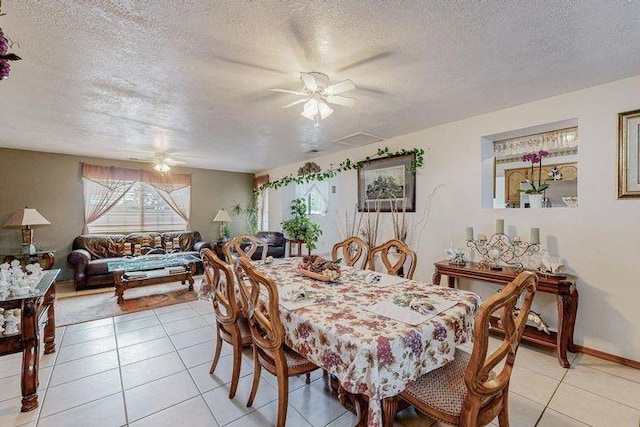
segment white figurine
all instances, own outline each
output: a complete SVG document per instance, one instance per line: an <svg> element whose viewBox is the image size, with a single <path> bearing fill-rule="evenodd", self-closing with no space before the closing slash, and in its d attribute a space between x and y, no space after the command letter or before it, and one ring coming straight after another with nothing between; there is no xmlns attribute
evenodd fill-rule
<svg viewBox="0 0 640 427"><path fill-rule="evenodd" d="M19 310L15 309L13 310L8 310L5 319L5 335L10 335L17 334L19 331L20 318L15 313Z"/></svg>

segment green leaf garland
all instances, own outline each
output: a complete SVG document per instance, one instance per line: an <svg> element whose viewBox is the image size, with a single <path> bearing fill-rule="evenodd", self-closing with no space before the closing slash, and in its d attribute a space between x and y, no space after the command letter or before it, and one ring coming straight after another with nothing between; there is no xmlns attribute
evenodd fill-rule
<svg viewBox="0 0 640 427"><path fill-rule="evenodd" d="M396 157L406 155L415 154L415 157L409 170L412 174L416 173L417 169L423 167L424 163L424 149L415 148L410 150L403 149L393 152L387 147L377 149L375 157L368 156L357 162L347 159L336 166L325 171L299 176L288 175L277 180L269 181L261 185L258 189L254 190L259 193L266 189L278 189L292 183L301 184L313 181L323 181L334 177L341 172L351 170L359 170L366 164L373 160Z"/></svg>

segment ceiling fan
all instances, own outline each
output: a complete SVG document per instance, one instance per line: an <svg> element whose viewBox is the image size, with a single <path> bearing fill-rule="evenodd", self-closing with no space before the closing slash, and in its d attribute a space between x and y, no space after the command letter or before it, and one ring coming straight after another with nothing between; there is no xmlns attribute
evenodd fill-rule
<svg viewBox="0 0 640 427"><path fill-rule="evenodd" d="M177 165L186 163L183 161L172 158L166 153L160 152L155 152L153 159L149 159L139 158L130 157L129 160L148 163L152 163L152 168L158 172L163 173L168 173L171 169L171 167Z"/></svg>
<svg viewBox="0 0 640 427"><path fill-rule="evenodd" d="M185 162L171 158L165 153L156 153L155 158L153 162L153 169L161 173L166 173L170 171L172 166L180 164L184 164Z"/></svg>
<svg viewBox="0 0 640 427"><path fill-rule="evenodd" d="M304 103L303 110L301 114L305 118L316 121L315 127L319 127L319 119L324 119L333 113L333 109L326 104L332 104L351 107L355 104L356 99L352 97L343 96L342 93L355 89L356 87L352 81L348 79L330 85L328 76L319 72L301 72L300 77L302 84L302 90L297 91L277 88L272 88L271 91L286 93L303 96L303 98L285 105L281 108L288 108L299 104Z"/></svg>

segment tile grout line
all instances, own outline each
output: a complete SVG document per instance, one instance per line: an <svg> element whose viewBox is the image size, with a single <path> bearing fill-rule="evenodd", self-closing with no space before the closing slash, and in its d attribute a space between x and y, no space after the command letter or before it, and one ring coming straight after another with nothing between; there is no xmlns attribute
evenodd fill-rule
<svg viewBox="0 0 640 427"><path fill-rule="evenodd" d="M129 421L129 417L126 403L125 390L122 375L122 367L120 361L119 349L118 342L118 335L114 319L112 318L112 323L114 330L114 334L116 345L116 354L118 369L119 376L121 388L121 396L123 405L125 420L125 425L128 425Z"/></svg>
<svg viewBox="0 0 640 427"><path fill-rule="evenodd" d="M40 421L42 413L42 409L43 409L48 392L50 387L51 377L52 377L56 367L60 349L62 346L62 342L67 331L67 327L64 325L62 332L62 336L60 339L60 346L56 346L56 353L52 368L51 374L49 378L47 385L44 390L44 395L42 399L39 403L39 408L38 413L36 417L35 423L36 427ZM39 362L38 364L38 370L40 370ZM40 358L40 355L37 356ZM55 327L54 332L55 334ZM55 343L55 337L54 340Z"/></svg>

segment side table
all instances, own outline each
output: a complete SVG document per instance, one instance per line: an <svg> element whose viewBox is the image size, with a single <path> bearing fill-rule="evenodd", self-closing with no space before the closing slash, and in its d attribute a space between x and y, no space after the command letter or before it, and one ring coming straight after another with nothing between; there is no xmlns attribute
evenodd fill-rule
<svg viewBox="0 0 640 427"><path fill-rule="evenodd" d="M304 256L302 246L304 242L296 240L291 239L287 239L287 242L289 246L288 256L290 257L297 256L295 257L300 257ZM311 250L307 247L307 252L310 257L311 254ZM296 248L296 250L295 254L292 253L294 248Z"/></svg>
<svg viewBox="0 0 640 427"><path fill-rule="evenodd" d="M8 253L3 254L3 262L9 263L15 259L19 260L23 266L27 264L38 262L44 270L50 270L53 266L55 259L55 251L43 250L39 250L34 254L28 254L22 253L18 251L7 251Z"/></svg>
<svg viewBox="0 0 640 427"><path fill-rule="evenodd" d="M0 356L22 351L22 374L21 378L22 400L21 412L30 411L38 407L38 398L37 389L39 382L39 360L40 354L39 325L46 322L44 330L44 354L55 353L55 314L54 310L55 296L55 281L60 271L59 269L46 271L36 288L32 290L31 295L22 297L9 297L0 301L0 306L6 310L15 309L20 309L21 313L20 333L13 335L0 335Z"/></svg>
<svg viewBox="0 0 640 427"><path fill-rule="evenodd" d="M570 275L546 275L538 273L538 292L548 293L556 295L558 316L558 332L551 331L549 335L530 326L526 326L522 339L537 344L556 349L559 364L565 368L570 368L570 363L567 357L567 351L577 352L573 339L575 325L578 307L579 294L576 285L577 277ZM453 265L445 261L435 263L435 272L433 278L433 283L439 285L442 274L448 277L448 287L455 287L456 279L463 278L502 285L506 285L519 274L514 267L505 267L499 271L480 268L477 263L468 262L463 266ZM493 330L499 331L500 329L496 322L492 322Z"/></svg>

